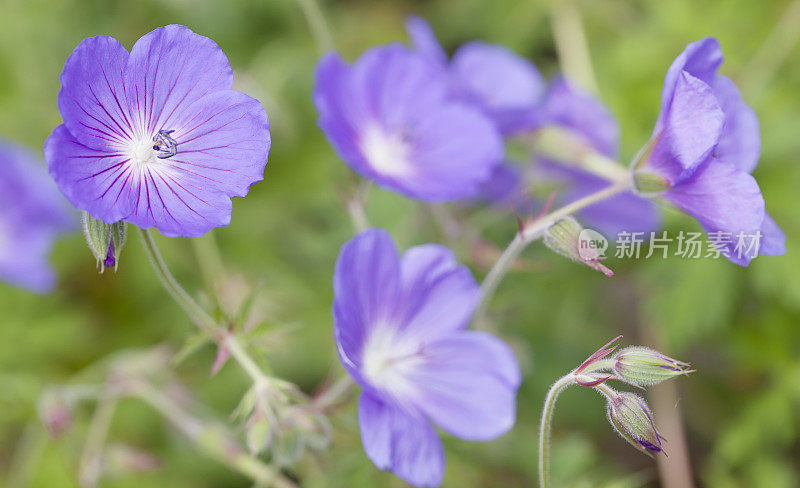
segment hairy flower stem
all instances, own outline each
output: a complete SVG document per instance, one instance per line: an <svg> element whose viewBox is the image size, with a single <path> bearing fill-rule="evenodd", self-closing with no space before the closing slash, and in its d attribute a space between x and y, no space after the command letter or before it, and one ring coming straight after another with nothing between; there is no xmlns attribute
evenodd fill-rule
<svg viewBox="0 0 800 488"><path fill-rule="evenodd" d="M633 184L632 180L626 179L573 202L559 209L536 220L522 229L511 242L486 276L481 286L481 301L475 314L475 327L481 329L486 327L485 315L489 302L500 283L515 260L526 246L542 237L545 231L558 220L586 207L632 188Z"/></svg>
<svg viewBox="0 0 800 488"><path fill-rule="evenodd" d="M540 488L546 488L550 486L549 468L550 446L552 422L556 401L558 396L562 391L575 382L575 378L573 374L569 373L554 383L548 392L545 401L540 424L539 449L539 470Z"/></svg>
<svg viewBox="0 0 800 488"><path fill-rule="evenodd" d="M150 231L146 229L140 229L145 249L152 265L160 281L172 297L198 327L222 347L227 348L231 355L257 386L264 386L272 382L272 378L264 374L262 370L250 356L235 336L219 325L213 319L185 290L177 281L167 266L161 255Z"/></svg>

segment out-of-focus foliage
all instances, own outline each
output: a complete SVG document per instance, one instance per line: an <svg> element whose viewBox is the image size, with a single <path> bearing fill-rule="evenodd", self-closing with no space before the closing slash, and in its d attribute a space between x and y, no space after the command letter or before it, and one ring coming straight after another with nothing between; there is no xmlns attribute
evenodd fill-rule
<svg viewBox="0 0 800 488"><path fill-rule="evenodd" d="M580 2L601 96L619 119L623 135L622 158L628 161L648 137L658 110L662 78L669 64L687 43L708 35L719 37L727 58L721 72L734 78L761 119L763 155L756 173L771 213L789 235L787 256L759 258L746 270L723 260L650 259L633 262L605 261L617 274L612 280L567 261L537 244L524 253L533 270L511 273L501 287L491 308L502 335L514 345L525 370L517 425L511 433L492 443L469 443L447 438L448 464L445 486L530 486L536 478L536 440L541 402L549 384L610 338L622 332L627 343L646 344L693 364L698 373L677 380L695 477L703 486L788 488L800 485L800 274L800 215L796 192L800 185L800 49L779 53L787 59L767 73L751 62L791 2L787 1L604 0ZM108 33L129 47L143 34L162 24L181 23L215 40L231 58L238 88L262 100L270 116L273 144L265 181L254 186L246 199L235 199L232 226L214 232L227 267L261 286L268 326L275 331L264 352L274 372L311 392L337 364L331 332L331 277L338 248L353 232L339 197L352 178L316 127L310 95L318 52L298 3L293 0L161 1L73 0L0 0L0 135L38 149L60 118L56 105L59 73L69 53L85 37ZM46 385L68 381L92 363L117 350L168 342L179 348L192 326L158 285L137 238L131 238L117 273L95 274L93 258L78 234L59 242L54 257L61 284L53 296L41 297L0 285L0 474L10 487L76 487L77 462L91 410L79 408L73 431L56 441L47 439L36 419L35 402ZM534 61L548 75L558 70L549 17L551 2L524 0L397 1L346 0L321 5L339 50L350 60L372 45L404 39L403 18L413 12L429 19L448 50L475 38L505 44ZM605 420L603 399L575 388L563 395L555 418L553 472L557 486L658 487L656 466L615 436ZM125 401L113 423L110 438L153 453L164 461L158 471L105 479L105 486L244 487L250 483L198 454L153 411L135 401ZM355 409L349 406L333 418L335 433L331 451L306 457L298 467L308 487L403 486L394 476L378 472L361 451ZM368 213L371 223L387 228L403 246L430 241L449 243L470 263L467 246L448 240L424 206L375 189L369 194ZM176 367L178 375L223 418L233 410L249 384L233 363L209 380L208 371L215 352L207 346ZM191 291L206 289L189 240L159 239L168 262ZM513 236L516 223L510 211L483 211L469 218L501 247ZM699 230L693 220L669 210L667 230Z"/></svg>

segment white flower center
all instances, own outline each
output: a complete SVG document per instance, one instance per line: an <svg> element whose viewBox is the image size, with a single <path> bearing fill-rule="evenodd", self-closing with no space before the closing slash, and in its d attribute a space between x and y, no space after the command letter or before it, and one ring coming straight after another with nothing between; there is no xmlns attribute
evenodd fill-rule
<svg viewBox="0 0 800 488"><path fill-rule="evenodd" d="M387 134L381 127L374 125L366 130L359 146L373 169L387 176L404 176L412 172L413 167L409 159L410 148L408 142L403 139L402 134Z"/></svg>
<svg viewBox="0 0 800 488"><path fill-rule="evenodd" d="M411 341L404 341L398 337L395 327L390 325L380 325L374 328L362 351L362 370L365 377L372 385L385 391L393 393L400 393L409 391L413 386L408 375L424 360L419 345Z"/></svg>
<svg viewBox="0 0 800 488"><path fill-rule="evenodd" d="M141 167L157 162L157 157L156 152L153 148L153 143L152 139L144 139L139 141L135 141L131 146L129 152L132 161L136 166Z"/></svg>

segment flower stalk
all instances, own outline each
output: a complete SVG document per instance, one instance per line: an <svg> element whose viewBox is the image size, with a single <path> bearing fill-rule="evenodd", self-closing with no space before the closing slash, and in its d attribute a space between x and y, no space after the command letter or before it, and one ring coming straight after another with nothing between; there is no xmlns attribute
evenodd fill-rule
<svg viewBox="0 0 800 488"><path fill-rule="evenodd" d="M538 460L540 488L546 488L550 486L549 468L550 446L552 423L553 416L556 402L559 395L564 389L575 383L575 376L571 373L561 378L555 383L551 387L547 394L545 401L540 424L539 447L539 458Z"/></svg>
<svg viewBox="0 0 800 488"><path fill-rule="evenodd" d="M558 396L565 389L573 384L594 389L606 399L607 403L606 411L609 422L619 435L638 450L652 457L662 451L662 438L655 425L651 409L643 398L632 393L623 391L618 392L607 384L607 380L618 380L638 385L619 375L616 370L620 356L629 355L631 350L637 351L646 349L638 346L629 347L613 355L618 346L619 335L607 343L591 355L579 366L558 380L547 393L541 417L539 441L539 479L541 488L548 488L551 484L549 469L550 447L553 413ZM673 363L681 365L683 374L691 371L685 369L689 364L670 359ZM660 357L667 357L649 349Z"/></svg>
<svg viewBox="0 0 800 488"><path fill-rule="evenodd" d="M526 225L520 230L488 273L481 286L481 302L475 314L475 323L477 329L486 328L485 317L488 304L500 283L518 256L527 245L541 238L549 227L562 218L570 215L584 208L620 193L632 189L632 180L628 178L566 205Z"/></svg>
<svg viewBox="0 0 800 488"><path fill-rule="evenodd" d="M222 347L226 348L230 354L253 381L257 385L269 385L273 379L266 375L247 352L236 336L217 324L211 316L194 300L176 280L163 259L150 231L146 229L140 229L140 231L146 252L160 281L172 297L198 327Z"/></svg>

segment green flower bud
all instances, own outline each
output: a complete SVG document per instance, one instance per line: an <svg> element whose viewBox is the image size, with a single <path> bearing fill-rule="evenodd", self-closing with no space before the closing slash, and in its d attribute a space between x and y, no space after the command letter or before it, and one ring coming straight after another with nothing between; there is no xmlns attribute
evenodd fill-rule
<svg viewBox="0 0 800 488"><path fill-rule="evenodd" d="M305 440L302 434L291 415L286 415L278 421L278 426L275 433L275 438L271 448L272 456L275 463L280 466L291 466L298 460L305 450Z"/></svg>
<svg viewBox="0 0 800 488"><path fill-rule="evenodd" d="M100 273L104 272L105 268L114 267L115 272L118 266L119 256L125 244L127 233L127 223L123 221L119 221L113 224L109 224L101 220L93 218L87 213L83 211L82 220L83 228L87 243L92 253L96 259L98 268Z"/></svg>
<svg viewBox="0 0 800 488"><path fill-rule="evenodd" d="M273 434L272 423L267 415L262 415L254 414L247 423L245 431L246 444L251 455L257 455L266 450L271 445Z"/></svg>
<svg viewBox="0 0 800 488"><path fill-rule="evenodd" d="M653 385L680 375L685 375L693 371L689 369L689 364L671 358L649 348L638 346L632 346L621 350L614 356L614 371L619 379L633 385L643 387Z"/></svg>
<svg viewBox="0 0 800 488"><path fill-rule="evenodd" d="M662 451L661 438L654 424L652 412L644 399L637 395L627 392L613 392L607 399L607 412L608 420L619 435L638 450L652 456Z"/></svg>
<svg viewBox="0 0 800 488"><path fill-rule="evenodd" d="M543 239L546 246L555 252L569 259L586 265L601 272L610 277L615 273L601 263L608 245L607 239L596 231L589 229L584 229L578 221L572 217L566 217L557 221L546 230Z"/></svg>

